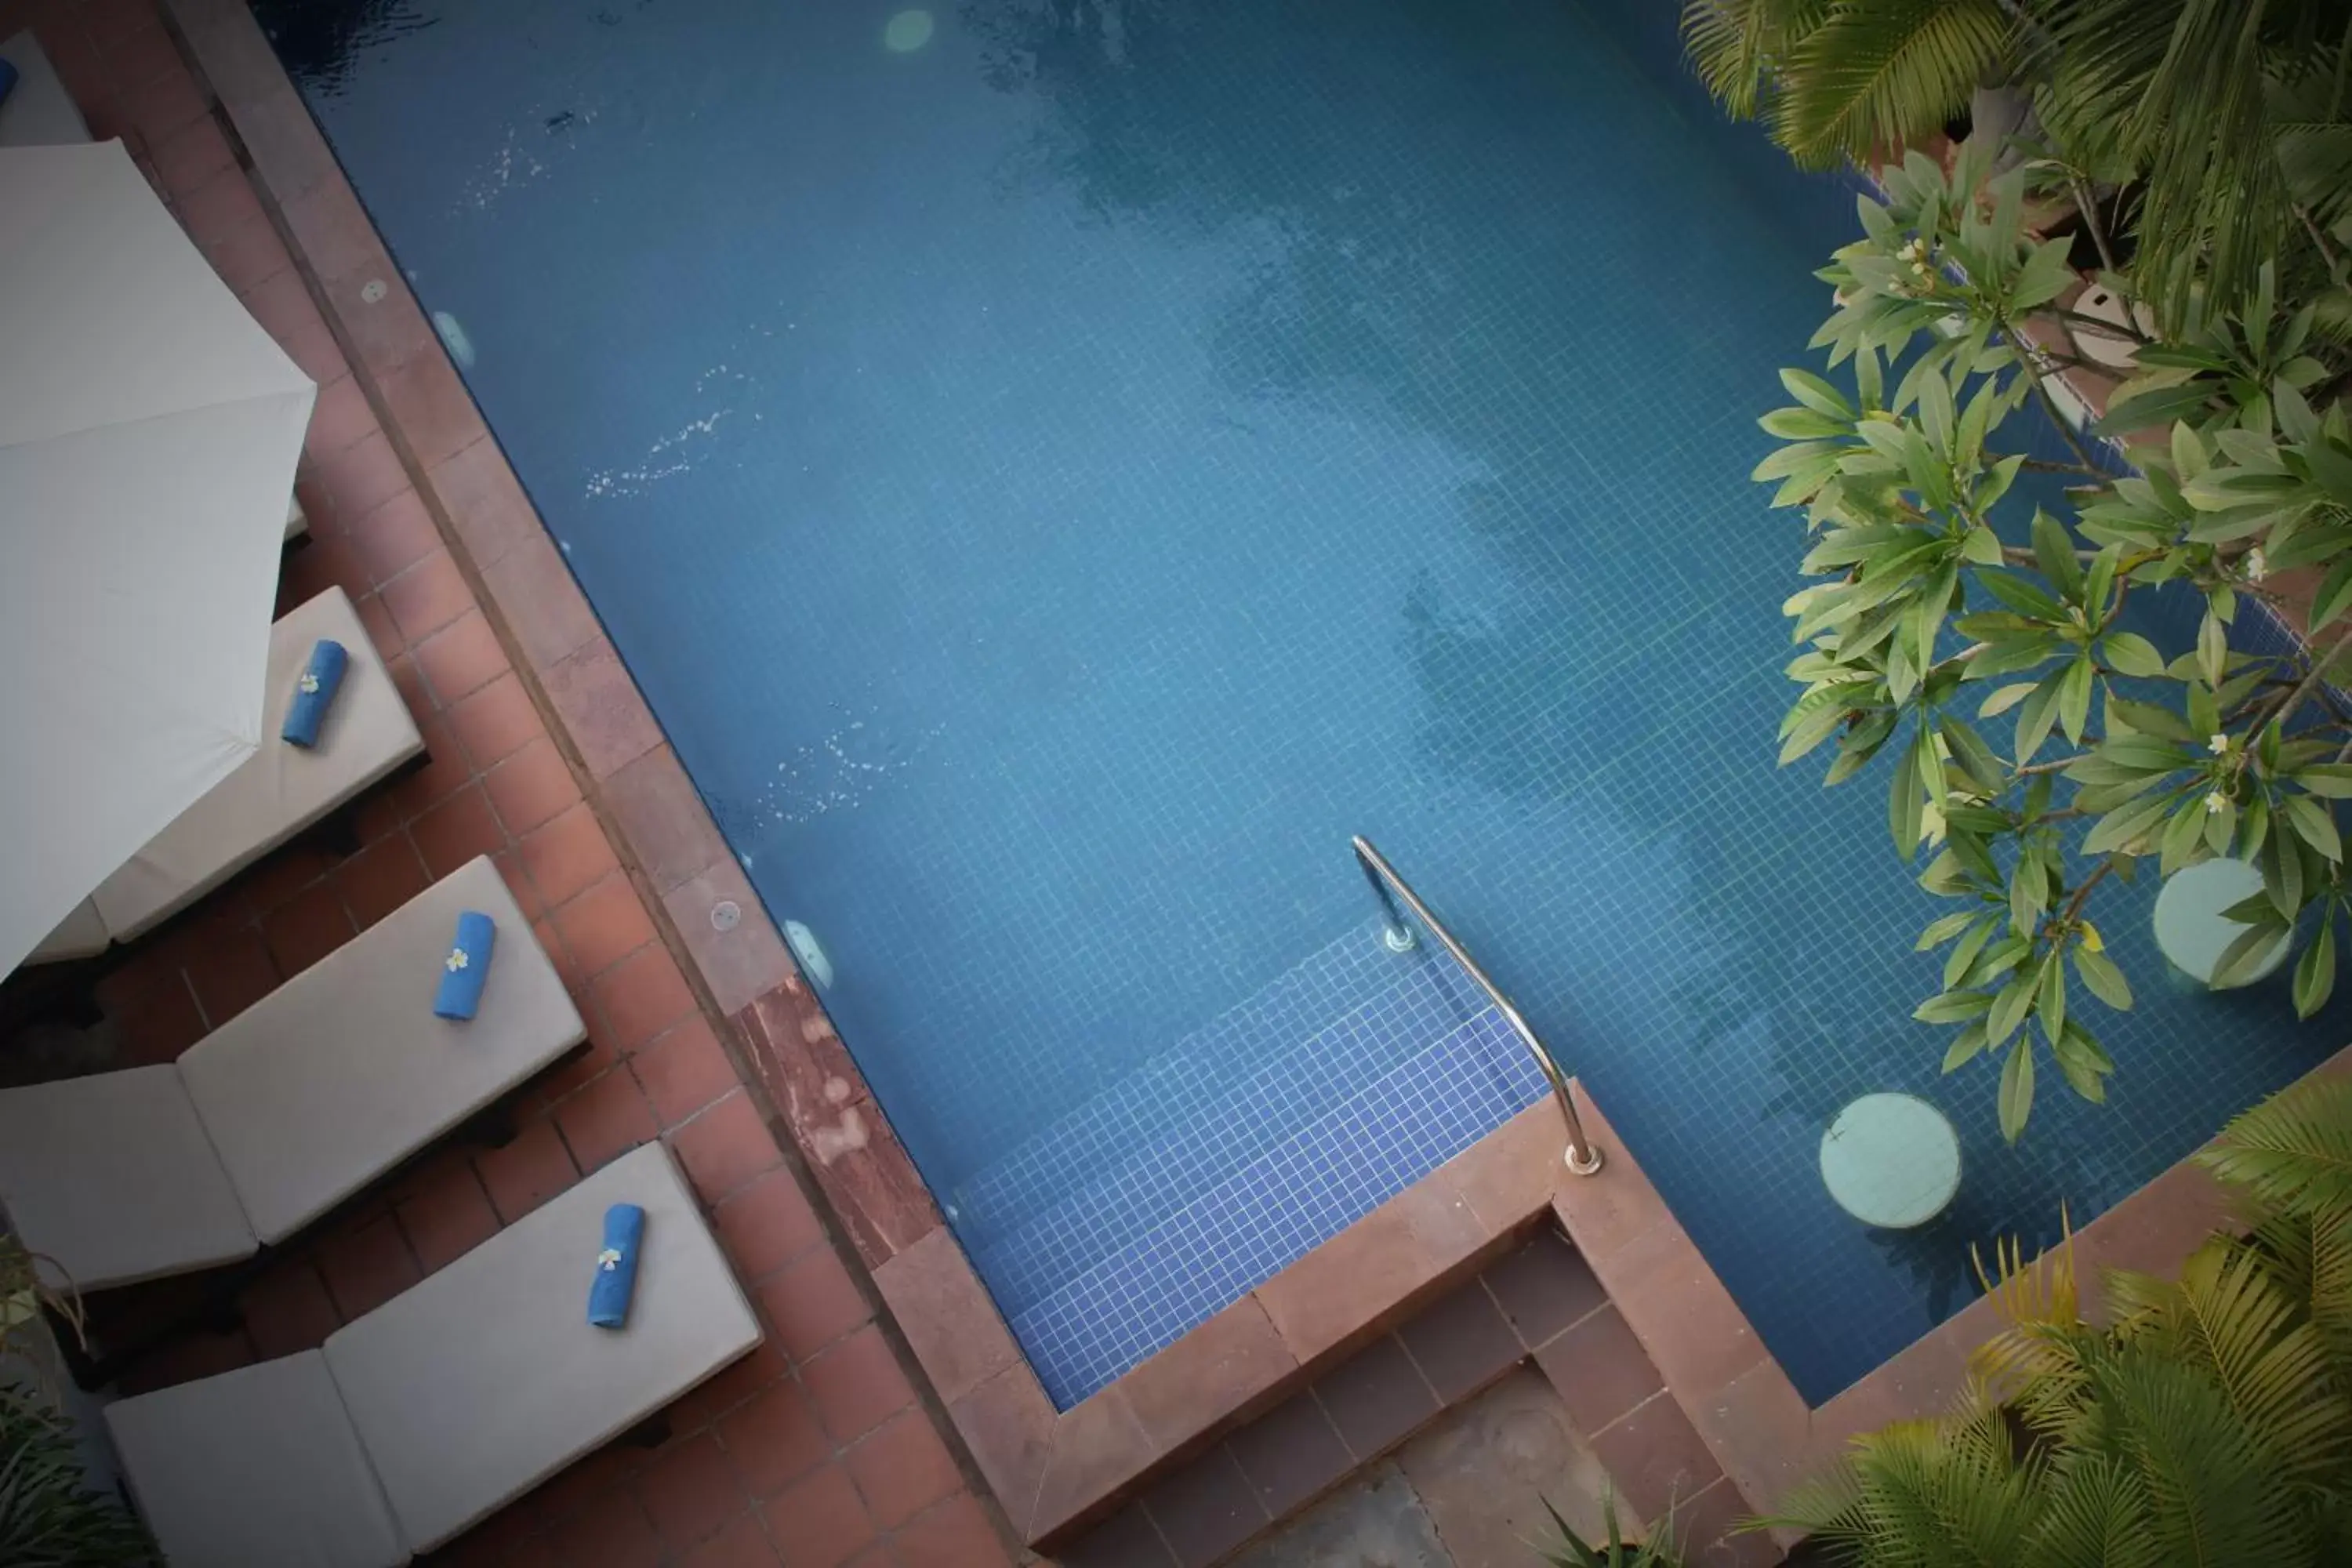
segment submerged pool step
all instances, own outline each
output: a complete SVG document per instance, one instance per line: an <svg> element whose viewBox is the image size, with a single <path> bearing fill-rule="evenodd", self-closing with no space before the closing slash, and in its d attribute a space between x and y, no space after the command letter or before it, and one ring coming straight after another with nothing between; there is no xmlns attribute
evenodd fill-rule
<svg viewBox="0 0 2352 1568"><path fill-rule="evenodd" d="M1441 956L1391 953L1381 946L1375 924L1318 953L1277 984L1297 1010L1258 1005L1237 1010L1065 1120L1060 1130L1089 1155L1087 1168L1049 1143L1050 1161L1020 1159L987 1173L997 1215L975 1214L967 1189L957 1194L958 1233L1001 1306L1013 1314L1049 1296L1138 1233L1150 1228L1480 1010L1459 971Z"/></svg>
<svg viewBox="0 0 2352 1568"><path fill-rule="evenodd" d="M1114 1250L1040 1301L1010 1315L1013 1330L1057 1405L1067 1408L1237 1299L1543 1096L1544 1081L1499 1014L1490 1008L1455 1026L1247 1163L1146 1231L1127 1233Z"/></svg>

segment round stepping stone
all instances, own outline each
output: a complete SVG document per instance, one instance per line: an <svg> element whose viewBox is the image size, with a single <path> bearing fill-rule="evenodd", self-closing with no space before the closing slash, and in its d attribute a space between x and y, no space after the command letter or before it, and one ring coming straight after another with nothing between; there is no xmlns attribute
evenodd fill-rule
<svg viewBox="0 0 2352 1568"><path fill-rule="evenodd" d="M2199 982L2210 986L2221 957L2248 927L2225 917L2222 911L2264 890L2261 871L2243 860L2217 858L2183 869L2167 879L2158 897L2153 916L2154 935L2161 951L2174 965ZM2232 984L2249 984L2270 976L2284 963L2292 948L2292 933L2283 933L2268 952Z"/></svg>
<svg viewBox="0 0 2352 1568"><path fill-rule="evenodd" d="M1832 1198L1853 1217L1876 1228L1906 1229L1924 1225L1943 1212L1958 1193L1961 1164L1958 1139L1948 1118L1925 1100L1908 1093L1881 1092L1859 1098L1841 1110L1822 1138L1820 1159L1822 1178Z"/></svg>

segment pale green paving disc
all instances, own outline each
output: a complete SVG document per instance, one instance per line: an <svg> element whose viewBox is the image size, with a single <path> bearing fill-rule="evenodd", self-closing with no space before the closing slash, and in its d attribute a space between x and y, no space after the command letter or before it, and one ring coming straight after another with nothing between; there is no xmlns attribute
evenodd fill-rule
<svg viewBox="0 0 2352 1568"><path fill-rule="evenodd" d="M891 52L910 53L922 47L931 38L934 29L934 19L929 10L909 9L895 14L885 26L884 44Z"/></svg>
<svg viewBox="0 0 2352 1568"><path fill-rule="evenodd" d="M1943 1212L1955 1196L1960 1179L1960 1149L1949 1120L1926 1100L1907 1093L1882 1092L1864 1096L1842 1109L1822 1139L1820 1159L1822 1178L1833 1200L1854 1218L1877 1228L1906 1229L1926 1224Z"/></svg>
<svg viewBox="0 0 2352 1568"><path fill-rule="evenodd" d="M2157 900L2153 918L2154 933L2159 948L2172 963L2201 984L2211 984L2213 973L2224 952L2248 928L2224 917L2222 911L2263 891L2263 874L2247 861L2217 858L2186 868L2168 879ZM2245 984L2268 977L2284 963L2292 948L2292 935L2284 933L2266 954L2235 984Z"/></svg>

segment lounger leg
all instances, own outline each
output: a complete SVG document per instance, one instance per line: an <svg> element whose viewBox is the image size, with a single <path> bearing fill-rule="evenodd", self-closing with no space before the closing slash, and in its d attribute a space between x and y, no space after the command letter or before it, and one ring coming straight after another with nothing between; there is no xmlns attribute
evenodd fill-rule
<svg viewBox="0 0 2352 1568"><path fill-rule="evenodd" d="M503 1148L512 1142L519 1132L514 1099L510 1096L484 1108L466 1122L463 1131L464 1141L490 1148Z"/></svg>
<svg viewBox="0 0 2352 1568"><path fill-rule="evenodd" d="M356 806L345 806L322 821L310 833L310 841L322 852L337 858L347 858L357 854L362 847Z"/></svg>
<svg viewBox="0 0 2352 1568"><path fill-rule="evenodd" d="M622 1445L648 1449L656 1447L667 1442L673 1433L669 1415L665 1411L649 1417L625 1432L616 1441Z"/></svg>

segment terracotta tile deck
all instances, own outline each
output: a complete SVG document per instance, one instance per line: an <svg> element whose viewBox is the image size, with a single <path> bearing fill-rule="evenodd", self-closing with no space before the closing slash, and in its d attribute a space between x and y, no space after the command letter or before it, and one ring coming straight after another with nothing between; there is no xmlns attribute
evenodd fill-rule
<svg viewBox="0 0 2352 1568"><path fill-rule="evenodd" d="M1053 1411L815 999L810 994L241 0L0 0L0 33L30 20L100 135L122 135L224 278L323 384L299 489L318 538L289 564L289 595L343 584L416 712L436 762L362 812L362 851L342 861L295 851L257 868L109 979L101 998L142 1059L160 1060L473 853L493 853L590 1017L595 1049L546 1081L520 1135L504 1149L440 1157L256 1286L237 1334L188 1339L145 1377L187 1377L315 1342L349 1310L446 1260L636 1141L659 1134L678 1152L772 1330L768 1345L679 1404L669 1445L594 1455L480 1530L453 1562L769 1563L984 1568L1009 1561L993 1513L938 1459L957 1450L896 1352L898 1331L1017 1537L1105 1563L1210 1563L1245 1524L1329 1483L1328 1466L1410 1426L1516 1348L1551 1370L1636 1508L1681 1504L1685 1536L1705 1543L1862 1427L1942 1405L1990 1313L1974 1306L1819 1411L1805 1406L1599 1110L1582 1104L1610 1165L1589 1181L1562 1173L1557 1109L1540 1104L1073 1411ZM2219 1214L2210 1185L2187 1169L2161 1178L2084 1233L2085 1259L2168 1268ZM1529 1227L1558 1223L1575 1251L1517 1251ZM1768 1543L1743 1536L1706 1560L1763 1561ZM1453 1294L1482 1269L1483 1301Z"/></svg>
<svg viewBox="0 0 2352 1568"><path fill-rule="evenodd" d="M538 528L455 380L423 368L390 384L357 374L238 158L226 123L152 0L0 0L0 37L30 25L100 137L120 137L229 285L321 386L297 486L314 537L287 563L280 610L335 584L351 594L432 748L432 764L367 802L354 856L290 848L243 875L104 976L99 999L137 1062L164 1061L476 853L490 852L572 987L595 1042L588 1059L540 1080L518 1135L501 1149L447 1148L374 1194L249 1286L236 1332L185 1338L134 1366L124 1387L147 1389L308 1348L632 1147L658 1136L677 1148L769 1330L770 1343L673 1407L673 1437L656 1449L608 1448L548 1483L434 1559L459 1563L896 1564L902 1568L995 1568L1012 1556L874 1318L867 1286L742 1086L723 1013L708 1009L662 937L659 891L622 858L588 797L596 777L659 742L648 723L610 711L616 665L583 606L509 630L569 645L566 678L541 684L512 657L467 566L475 540ZM417 488L415 459L440 463L464 511L452 539ZM404 442L389 439L369 386L402 421ZM553 727L532 686L552 698Z"/></svg>

